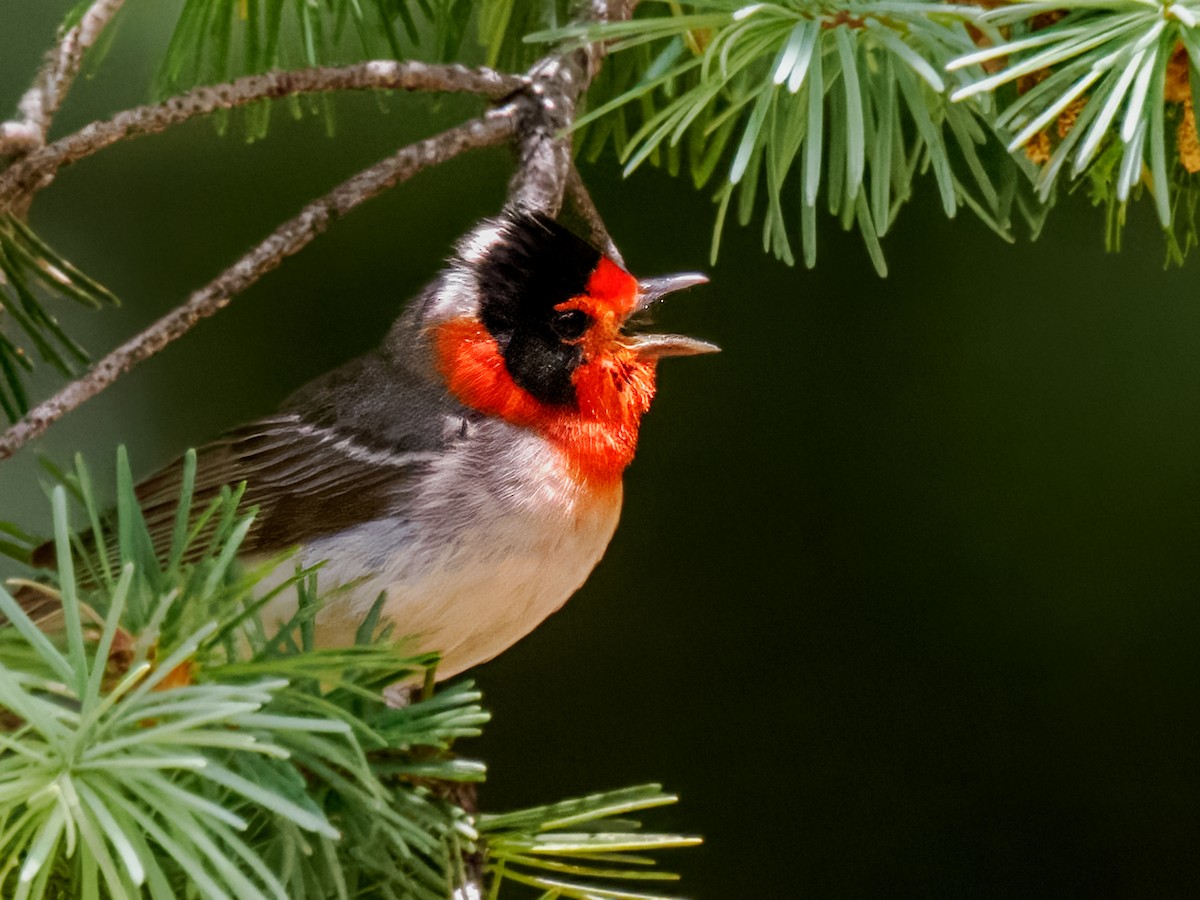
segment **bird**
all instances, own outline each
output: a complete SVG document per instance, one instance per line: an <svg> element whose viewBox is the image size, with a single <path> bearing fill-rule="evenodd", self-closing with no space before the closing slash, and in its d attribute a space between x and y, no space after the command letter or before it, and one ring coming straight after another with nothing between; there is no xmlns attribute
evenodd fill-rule
<svg viewBox="0 0 1200 900"><path fill-rule="evenodd" d="M440 653L439 681L492 659L528 634L574 594L602 558L616 529L622 505L624 472L634 458L641 423L656 393L656 366L662 358L714 353L718 346L697 338L643 331L638 325L653 305L670 293L708 281L698 273L637 280L613 259L545 213L510 208L477 224L458 244L442 271L402 312L377 348L319 377L290 396L276 413L232 430L197 450L193 502L202 505L230 484L246 483L243 501L258 511L239 553L250 566L297 547L294 565L281 565L259 588L265 592L287 580L296 565L322 564L318 579L327 598L315 620L316 646L348 646L382 591L381 619L422 649ZM176 461L141 483L136 492L155 548L169 547L184 470ZM265 624L286 622L295 611L295 592L284 591L261 610Z"/></svg>

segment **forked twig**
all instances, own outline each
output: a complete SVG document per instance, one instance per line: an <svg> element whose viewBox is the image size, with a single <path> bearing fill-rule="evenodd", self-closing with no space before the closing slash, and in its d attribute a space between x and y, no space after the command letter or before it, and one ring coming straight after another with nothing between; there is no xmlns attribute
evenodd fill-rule
<svg viewBox="0 0 1200 900"><path fill-rule="evenodd" d="M162 103L128 110L48 146L42 146L49 122L85 51L124 0L97 0L57 50L44 73L22 102L22 110L41 136L33 145L34 151L0 174L0 210L18 211L66 165L126 138L155 132L199 115L268 98L310 92L373 88L472 92L509 102L479 119L410 146L362 172L309 205L179 307L107 355L88 372L39 405L0 436L0 460L6 459L64 415L111 385L122 374L164 348L202 319L210 316L321 233L332 220L424 168L439 164L469 149L516 139L518 162L509 188L509 203L557 215L566 191L595 238L617 262L621 258L571 160L569 129L575 119L577 104L601 65L605 50L596 44L553 52L536 63L525 76L505 75L485 69L392 62L379 62L250 76L219 86L200 88ZM587 0L585 15L595 21L629 17L636 0ZM33 97L43 80L54 87L43 90L35 104ZM0 131L0 153L7 151Z"/></svg>
<svg viewBox="0 0 1200 900"><path fill-rule="evenodd" d="M18 103L21 119L0 123L0 156L23 155L44 145L53 118L80 69L84 55L123 5L124 0L96 0L85 12L77 25L67 30L47 56L33 83Z"/></svg>
<svg viewBox="0 0 1200 900"><path fill-rule="evenodd" d="M624 262L619 250L612 238L576 166L573 162L568 169L565 193L566 199L587 226L593 243L599 246L614 262L624 266Z"/></svg>
<svg viewBox="0 0 1200 900"><path fill-rule="evenodd" d="M92 123L75 133L31 153L0 174L0 208L15 201L27 202L33 194L51 183L60 169L127 138L162 132L169 127L221 109L229 109L264 100L301 94L353 90L392 90L475 93L498 100L522 88L524 79L485 68L381 60L340 67L321 67L292 71L280 71L243 77L229 83L198 88L160 103L131 108L103 121Z"/></svg>
<svg viewBox="0 0 1200 900"><path fill-rule="evenodd" d="M197 323L217 312L285 259L299 251L327 228L330 222L423 169L440 164L468 150L501 143L514 133L514 119L509 109L504 109L408 146L388 158L360 172L302 210L296 217L286 222L206 286L193 293L183 304L108 354L88 372L39 405L0 436L0 459L8 458L24 444L43 433L54 422L106 388L121 375L170 344Z"/></svg>

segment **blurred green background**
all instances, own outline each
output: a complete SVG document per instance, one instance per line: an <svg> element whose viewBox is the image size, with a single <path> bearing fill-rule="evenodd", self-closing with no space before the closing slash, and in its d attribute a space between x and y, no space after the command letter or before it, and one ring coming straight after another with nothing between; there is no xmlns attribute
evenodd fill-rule
<svg viewBox="0 0 1200 900"><path fill-rule="evenodd" d="M1040 241L1007 246L967 215L947 222L929 197L908 208L884 245L892 275L878 280L857 238L824 221L817 270L789 269L762 254L755 229L729 229L710 285L669 303L662 324L720 342L721 356L668 363L627 484L627 510L609 553L584 589L527 641L476 673L496 719L470 750L492 765L482 802L492 810L654 779L683 794L683 804L653 817L654 825L705 834L706 846L671 857L685 877L680 893L697 898L943 896L1195 896L1200 890L1200 602L1200 305L1195 261L1164 272L1162 243L1147 209L1135 210L1121 255L1103 253L1101 214L1076 197L1059 207ZM223 312L61 423L35 449L61 462L80 449L106 475L121 441L143 475L225 428L270 411L295 386L372 345L474 220L499 208L510 164L502 151L461 158L363 207ZM124 297L125 308L93 314L63 309L63 320L98 355L174 306L305 202L407 140L455 122L474 105L455 99L339 97L334 140L318 120L279 118L269 139L250 146L201 122L116 147L66 171L35 203L32 223L64 253ZM611 159L584 173L635 274L705 267L713 207L685 183L648 170L625 182ZM178 4L142 4L120 29L105 65L78 86L56 127L59 134L144 98ZM0 111L9 111L28 82L69 0L0 0ZM0 465L0 517L45 529L48 517L32 452Z"/></svg>

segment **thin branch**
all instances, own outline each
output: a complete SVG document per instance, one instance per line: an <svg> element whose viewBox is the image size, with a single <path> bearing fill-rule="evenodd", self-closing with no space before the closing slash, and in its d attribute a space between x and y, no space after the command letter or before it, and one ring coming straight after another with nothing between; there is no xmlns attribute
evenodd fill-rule
<svg viewBox="0 0 1200 900"><path fill-rule="evenodd" d="M511 205L539 211L555 217L560 210L571 157L570 140L562 136L574 120L578 100L590 80L586 57L582 51L546 57L531 70L531 85L519 99L518 162L508 190Z"/></svg>
<svg viewBox="0 0 1200 900"><path fill-rule="evenodd" d="M495 98L513 94L510 104L479 119L408 147L359 174L305 208L181 306L106 356L90 371L35 408L0 436L0 460L6 459L64 415L112 384L120 375L166 347L202 319L214 313L325 230L333 219L426 167L440 163L468 149L494 144L515 135L519 160L509 191L509 203L557 215L569 183L581 213L615 259L620 258L571 162L569 128L575 119L577 103L601 65L606 49L596 44L551 54L539 61L523 79L487 71L389 62L253 76L220 86L199 89L162 104L130 110L102 123L96 123L18 163L0 177L0 206L21 203L51 180L58 168L125 137L161 130L187 118L257 100L305 91L353 89L359 87L475 91ZM597 21L629 17L635 0L587 0L583 16Z"/></svg>
<svg viewBox="0 0 1200 900"><path fill-rule="evenodd" d="M193 293L186 302L104 357L93 369L38 406L0 436L0 460L8 458L29 441L43 433L54 422L112 384L119 376L169 345L205 317L209 317L324 231L332 221L427 167L440 164L470 149L498 144L513 135L515 128L512 107L490 111L486 116L411 145L349 179L318 200L306 206L297 216L285 223L204 288Z"/></svg>
<svg viewBox="0 0 1200 900"><path fill-rule="evenodd" d="M44 145L53 118L70 88L81 66L83 57L122 6L125 0L96 0L83 15L78 24L67 31L47 56L32 85L17 104L22 118L0 124L0 155L23 155Z"/></svg>
<svg viewBox="0 0 1200 900"><path fill-rule="evenodd" d="M25 202L54 179L58 170L126 138L161 132L171 126L218 110L242 106L258 101L300 94L352 90L392 90L475 93L498 100L522 89L524 79L483 68L474 69L459 65L435 65L418 62L373 61L342 67L320 67L247 76L228 83L196 89L158 104L141 106L118 113L108 120L92 123L77 132L26 156L0 175L0 207L14 201Z"/></svg>
<svg viewBox="0 0 1200 900"><path fill-rule="evenodd" d="M569 166L565 188L565 198L589 229L589 235L593 243L600 246L613 261L623 266L624 261L603 220L574 162Z"/></svg>
<svg viewBox="0 0 1200 900"><path fill-rule="evenodd" d="M571 143L567 131L575 119L577 104L599 69L606 49L598 43L549 55L537 63L529 72L530 85L519 98L518 164L509 188L509 200L512 205L541 211L553 216L559 212L568 179L571 156ZM587 0L583 7L581 18L592 21L613 21L628 18L635 4L632 0Z"/></svg>

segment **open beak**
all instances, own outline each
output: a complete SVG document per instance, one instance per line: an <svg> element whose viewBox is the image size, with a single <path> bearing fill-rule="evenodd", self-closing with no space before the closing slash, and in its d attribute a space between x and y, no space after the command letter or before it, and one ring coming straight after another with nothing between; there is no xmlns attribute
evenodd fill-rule
<svg viewBox="0 0 1200 900"><path fill-rule="evenodd" d="M690 356L718 352L721 348L709 342L681 335L665 334L639 334L630 336L629 343L640 356L650 359L678 356ZM669 294L684 289L707 283L709 279L701 273L686 273L677 275L643 279L639 281L639 294L634 312L640 312Z"/></svg>
<svg viewBox="0 0 1200 900"><path fill-rule="evenodd" d="M675 275L643 279L639 280L639 295L634 311L643 311L655 302L672 293L692 287L708 283L709 279L701 273L684 273Z"/></svg>

